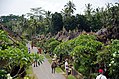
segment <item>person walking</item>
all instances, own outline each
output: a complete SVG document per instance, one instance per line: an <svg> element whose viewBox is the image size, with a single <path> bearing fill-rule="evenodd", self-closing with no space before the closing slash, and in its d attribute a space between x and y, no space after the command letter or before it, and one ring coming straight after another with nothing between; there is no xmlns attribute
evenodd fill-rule
<svg viewBox="0 0 119 79"><path fill-rule="evenodd" d="M95 78L98 79L107 79L106 76L103 75L104 71L101 69L99 69L99 75Z"/></svg>
<svg viewBox="0 0 119 79"><path fill-rule="evenodd" d="M33 40L31 43L31 46L32 50L34 45L33 44Z"/></svg>
<svg viewBox="0 0 119 79"><path fill-rule="evenodd" d="M38 48L38 54L41 54L42 53L42 49L40 48Z"/></svg>
<svg viewBox="0 0 119 79"><path fill-rule="evenodd" d="M30 47L28 47L28 52L30 55L31 52Z"/></svg>
<svg viewBox="0 0 119 79"><path fill-rule="evenodd" d="M65 61L65 67L66 75L66 79L68 78L68 73L69 69L68 60L67 58Z"/></svg>
<svg viewBox="0 0 119 79"><path fill-rule="evenodd" d="M51 65L52 73L55 73L55 69L57 66L55 59L53 57Z"/></svg>
<svg viewBox="0 0 119 79"><path fill-rule="evenodd" d="M34 67L38 67L38 62L36 57L35 55L34 62ZM33 49L34 55L38 54L38 50L37 47L33 47Z"/></svg>

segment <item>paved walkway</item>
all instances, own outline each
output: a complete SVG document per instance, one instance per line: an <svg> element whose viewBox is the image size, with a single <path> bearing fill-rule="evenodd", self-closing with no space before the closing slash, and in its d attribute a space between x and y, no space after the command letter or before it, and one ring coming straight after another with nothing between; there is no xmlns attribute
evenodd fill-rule
<svg viewBox="0 0 119 79"><path fill-rule="evenodd" d="M35 75L36 75L38 79L66 79L63 75L58 73L52 74L51 71L51 66L47 59L45 58L43 63L41 64L39 65L41 66L35 67L32 66L33 71ZM37 47L33 47L33 49L31 48L30 41L29 43L25 45L29 48L30 48L30 52L32 53L36 53L38 51Z"/></svg>
<svg viewBox="0 0 119 79"><path fill-rule="evenodd" d="M54 74L51 73L51 68L50 64L46 58L45 57L43 64L39 65L41 66L35 67L32 66L34 74L36 74L37 78L40 79L65 79L65 77L61 74L56 73Z"/></svg>

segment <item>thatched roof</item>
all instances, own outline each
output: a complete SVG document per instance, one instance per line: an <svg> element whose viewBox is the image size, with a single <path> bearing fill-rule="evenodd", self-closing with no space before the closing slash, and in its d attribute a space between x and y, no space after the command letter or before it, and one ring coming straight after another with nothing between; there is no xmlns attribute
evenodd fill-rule
<svg viewBox="0 0 119 79"><path fill-rule="evenodd" d="M103 28L99 30L96 32L96 35L100 35L104 34L107 30L107 28Z"/></svg>
<svg viewBox="0 0 119 79"><path fill-rule="evenodd" d="M81 33L77 31L70 31L68 32L65 30L58 32L56 36L55 35L55 39L62 41L60 40L65 41L72 39L76 37Z"/></svg>

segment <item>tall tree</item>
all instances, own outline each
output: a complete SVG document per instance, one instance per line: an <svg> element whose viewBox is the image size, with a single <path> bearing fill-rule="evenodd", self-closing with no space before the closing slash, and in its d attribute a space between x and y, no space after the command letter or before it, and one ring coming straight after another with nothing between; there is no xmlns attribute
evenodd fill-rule
<svg viewBox="0 0 119 79"><path fill-rule="evenodd" d="M31 8L31 13L27 13L28 16L30 16L29 25L30 23L30 28L32 28L33 29L31 34L34 36L36 36L36 34L38 34L41 29L39 28L44 28L44 24L43 24L45 12L47 12L40 7L37 8Z"/></svg>
<svg viewBox="0 0 119 79"><path fill-rule="evenodd" d="M52 17L51 11L46 11L45 14L44 22L45 24L45 29L46 33L50 32L51 25Z"/></svg>
<svg viewBox="0 0 119 79"><path fill-rule="evenodd" d="M64 27L67 31L76 29L77 25L76 18L75 16L69 16L71 17L67 17L64 21Z"/></svg>
<svg viewBox="0 0 119 79"><path fill-rule="evenodd" d="M73 2L69 1L64 7L64 9L62 9L61 14L62 12L63 19L64 27L67 31L75 29L76 25L75 16L73 16L71 15L75 12L73 11L76 10L75 5Z"/></svg>
<svg viewBox="0 0 119 79"><path fill-rule="evenodd" d="M1 23L8 28L13 31L14 31L14 29L16 26L16 22L19 21L20 17L21 16L17 16L15 15L11 14L7 16L1 16L0 19L0 23Z"/></svg>
<svg viewBox="0 0 119 79"><path fill-rule="evenodd" d="M90 29L88 23L88 21L85 15L81 15L77 14L76 16L77 28L81 31L86 30L84 31L89 31Z"/></svg>
<svg viewBox="0 0 119 79"><path fill-rule="evenodd" d="M52 14L52 22L51 33L54 34L61 30L62 30L63 26L62 15L60 13L54 12L56 13Z"/></svg>
<svg viewBox="0 0 119 79"><path fill-rule="evenodd" d="M43 20L43 15L45 15L45 10L42 9L42 7L37 7L39 8L31 8L30 12L31 10L31 13L27 13L28 16L32 16L34 19L42 21L40 20Z"/></svg>
<svg viewBox="0 0 119 79"><path fill-rule="evenodd" d="M75 4L73 2L69 1L64 7L64 11L63 8L61 12L65 15L63 16L71 16L74 12L75 9L76 11Z"/></svg>

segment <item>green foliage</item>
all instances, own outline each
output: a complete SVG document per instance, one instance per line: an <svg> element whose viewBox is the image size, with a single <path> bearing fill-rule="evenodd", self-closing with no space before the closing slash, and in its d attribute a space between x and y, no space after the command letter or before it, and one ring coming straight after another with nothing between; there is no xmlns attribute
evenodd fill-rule
<svg viewBox="0 0 119 79"><path fill-rule="evenodd" d="M51 32L54 36L54 34L58 33L58 31L62 30L63 26L62 15L60 13L54 12L56 13L52 14L52 22L51 20L52 27L50 28L51 30Z"/></svg>
<svg viewBox="0 0 119 79"><path fill-rule="evenodd" d="M49 50L49 44L54 41L57 41L53 38L51 38L49 39L44 42L44 46L45 50Z"/></svg>
<svg viewBox="0 0 119 79"><path fill-rule="evenodd" d="M73 2L69 1L64 7L64 10L62 12L65 17L70 16L74 13L74 10L76 10L75 5Z"/></svg>
<svg viewBox="0 0 119 79"><path fill-rule="evenodd" d="M104 45L102 43L97 41L95 36L93 35L80 35L79 37L75 38L75 43L73 43L77 46L74 47L72 52L71 53L72 57L73 55L75 59L75 64L76 62L75 66L79 65L77 66L79 67L77 67L79 71L80 73L81 71L81 73L86 75L88 73L89 75L90 71L90 68L91 70L94 66L96 61L96 53L99 53L97 51L102 49L100 48ZM87 76L89 76L88 74Z"/></svg>
<svg viewBox="0 0 119 79"><path fill-rule="evenodd" d="M97 63L101 64L100 65L104 64L102 67L104 66L105 69L106 67L109 72L109 74L111 77L112 75L114 79L115 79L119 78L118 72L119 74L118 66L119 68L119 61L118 63L119 57L119 40L112 40L111 44L110 44L106 46L100 51L98 51L97 56Z"/></svg>
<svg viewBox="0 0 119 79"><path fill-rule="evenodd" d="M71 53L69 52L73 49L72 48L69 42L65 42L61 43L55 48L53 52L58 55L61 54L67 55Z"/></svg>
<svg viewBox="0 0 119 79"><path fill-rule="evenodd" d="M6 71L1 69L0 72L0 78L2 79L6 79L7 78Z"/></svg>
<svg viewBox="0 0 119 79"><path fill-rule="evenodd" d="M86 5L86 7L85 16L87 20L87 24L86 28L88 28L88 30L87 29L83 29L87 31L92 31L95 32L102 28L102 24L101 20L102 16L99 8L93 9L91 4L90 3Z"/></svg>
<svg viewBox="0 0 119 79"><path fill-rule="evenodd" d="M53 52L53 51L58 44L59 46L60 42L56 40L52 42L50 42L49 47L50 47L50 51Z"/></svg>
<svg viewBox="0 0 119 79"><path fill-rule="evenodd" d="M45 51L51 53L49 52L53 52L53 50L54 50L56 46L60 44L60 42L53 38L49 38L51 39L44 39L40 41L39 41L37 45Z"/></svg>
<svg viewBox="0 0 119 79"><path fill-rule="evenodd" d="M76 19L75 16L70 16L72 17L66 17L64 21L64 27L67 31L76 29L77 25Z"/></svg>
<svg viewBox="0 0 119 79"><path fill-rule="evenodd" d="M51 39L47 40L46 44L49 44L50 42L57 41L53 38L49 38Z"/></svg>
<svg viewBox="0 0 119 79"><path fill-rule="evenodd" d="M114 4L116 5L110 4L108 4L106 8L99 8L93 9L91 4L86 5L86 10L84 15L77 14L76 16L72 15L76 9L75 10L75 6L70 0L64 7L64 8L61 16L61 13L53 13L51 18L51 12L42 10L42 8L33 8L30 10L34 13L29 14L30 18L28 19L24 18L24 15L20 16L13 15L5 16L1 16L0 18L0 22L5 25L5 26L11 30L16 33L27 35L31 39L32 35L42 34L46 34L49 32L53 33L51 34L56 34L57 32L62 30L63 26L67 30L73 30L77 28L81 31L85 30L85 31L89 32L91 31L95 32L104 27L105 28L107 29L106 36L104 36L110 39L115 38L119 39L119 12L119 3ZM119 58L119 44L118 40L112 40L112 43L106 46L105 46L100 42L95 39L97 39L95 35L87 35L83 34L85 35L81 35L78 37L68 41L60 43L54 39L52 38L49 40L43 39L43 40L39 42L39 46L48 51L52 51L58 55L60 54L74 56L74 60L75 60L74 64L76 69L83 73L84 75L86 74L90 75L92 67L93 68L95 68L94 64L103 64L107 66L105 67L109 67L110 75L114 75L115 79L119 78L118 74L119 64L118 60ZM0 66L1 68L5 67L9 72L13 66L20 64L21 68L24 64L25 65L29 66L33 59L39 59L39 61L43 59L42 57L39 58L38 56L33 54L29 56L27 49L23 44L23 43L16 41L14 45L5 32L0 30L0 58L1 62ZM42 16L46 13L46 17Z"/></svg>
<svg viewBox="0 0 119 79"><path fill-rule="evenodd" d="M89 76L90 73L91 75L90 70L91 69L94 67L96 60L96 56L97 58L96 54L99 49L100 51L102 46L103 48L103 44L100 42L96 40L96 36L95 35L91 35L87 34L88 35L83 34L79 36L78 37L68 41L64 42L60 44L55 48L54 53L56 53L58 55L62 53L64 55L70 55L74 57L74 62L75 66L79 72L80 72L85 75L88 76ZM89 75L86 75L87 74Z"/></svg>
<svg viewBox="0 0 119 79"><path fill-rule="evenodd" d="M8 41L8 37L7 36L6 37L7 33L1 30L0 31L0 41L8 42L6 41Z"/></svg>
<svg viewBox="0 0 119 79"><path fill-rule="evenodd" d="M119 66L119 60L118 62L119 58L119 40L112 40L112 42L108 49L108 50L111 54L109 66L110 66L110 74L116 77L115 78L115 79L118 78L119 78L119 73L118 75L119 71L119 68L118 70Z"/></svg>
<svg viewBox="0 0 119 79"><path fill-rule="evenodd" d="M81 15L77 14L76 16L77 28L81 30L81 31L86 30L84 31L89 31L90 29L90 27L87 19L85 15Z"/></svg>
<svg viewBox="0 0 119 79"><path fill-rule="evenodd" d="M32 63L34 59L37 59L39 63L39 64L43 61L43 57L40 55L29 54L26 46L19 42L18 41L16 45L12 44L14 45L8 45L5 43L4 42L4 46L8 46L3 48L3 45L0 45L0 61L1 65L0 63L0 68L5 68L3 69L7 70L7 73L11 72L15 67L20 66L20 69L18 67L18 70L15 70L16 72L22 69L23 68L25 67L25 69L29 67ZM3 33L5 32L0 30L0 37L3 39L0 39L3 43L4 41L3 35L5 37L7 37L7 34ZM18 75L22 73L16 73L14 77L18 76ZM6 38L4 39L8 40L10 39ZM11 42L7 42L8 44Z"/></svg>
<svg viewBox="0 0 119 79"><path fill-rule="evenodd" d="M79 37L75 38L72 40L67 41L60 44L56 47L54 51L57 55L59 53L66 54L70 54L70 53L74 48L75 47L81 45L85 46L89 46L90 47L91 46L97 48L98 48L98 45L102 46L100 45L102 44L96 41L95 42L92 40L96 40L96 37L93 35L80 35ZM95 44L94 46L92 43L92 42ZM98 44L97 45L97 43L98 43ZM100 47L99 46L99 48L100 48Z"/></svg>
<svg viewBox="0 0 119 79"><path fill-rule="evenodd" d="M41 34L45 34L45 35L50 32L53 34L55 34L59 31L61 31L63 27L67 30L73 30L79 28L77 29L81 31L85 30L87 32L94 31L92 32L97 32L99 29L104 28L108 28L109 34L108 33L108 38L119 38L118 36L119 36L118 32L119 26L119 7L119 3L112 4L108 4L106 8L99 8L93 9L91 4L87 4L86 7L85 14L83 15L79 14L75 15L72 15L76 9L75 6L75 4L70 1L64 6L64 9L62 9L61 13L54 12L56 13L52 13L49 11L44 11L41 7L37 8L31 8L31 13L29 13L27 14L31 17L28 19L23 16L25 15L20 16L12 15L13 14L6 16L1 16L0 18L0 22L6 26L7 27L14 32L21 34L28 35L30 38L34 33L34 35ZM110 33L114 32L113 33L113 34Z"/></svg>
<svg viewBox="0 0 119 79"><path fill-rule="evenodd" d="M76 79L74 76L70 75L68 75L68 79Z"/></svg>

